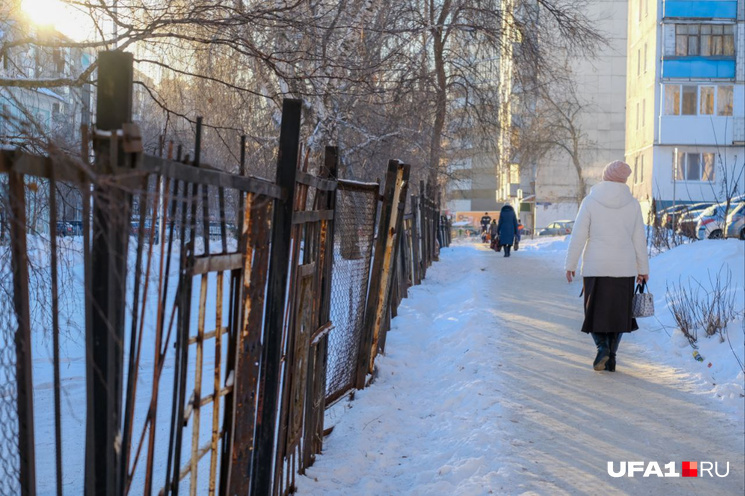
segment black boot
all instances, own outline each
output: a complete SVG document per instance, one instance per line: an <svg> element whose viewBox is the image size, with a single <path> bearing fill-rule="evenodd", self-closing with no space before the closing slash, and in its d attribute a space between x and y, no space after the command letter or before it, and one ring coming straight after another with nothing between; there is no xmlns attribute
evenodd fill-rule
<svg viewBox="0 0 745 496"><path fill-rule="evenodd" d="M610 358L610 349L608 341L609 334L605 333L591 333L592 336L598 350L593 365L594 370L598 371L605 370L606 365Z"/></svg>
<svg viewBox="0 0 745 496"><path fill-rule="evenodd" d="M504 250L505 252L504 257L510 257L510 253L511 245L510 246L509 244L504 246Z"/></svg>
<svg viewBox="0 0 745 496"><path fill-rule="evenodd" d="M616 353L618 349L621 339L622 333L614 333L609 335L608 343L609 345L609 358L605 366L605 370L615 372L616 362Z"/></svg>

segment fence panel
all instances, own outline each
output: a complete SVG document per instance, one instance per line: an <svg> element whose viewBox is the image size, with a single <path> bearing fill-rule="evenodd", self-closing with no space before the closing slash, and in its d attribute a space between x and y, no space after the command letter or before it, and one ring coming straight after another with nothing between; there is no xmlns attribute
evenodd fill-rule
<svg viewBox="0 0 745 496"><path fill-rule="evenodd" d="M338 184L334 239L333 272L331 288L331 320L335 326L329 334L329 344L326 389L326 402L331 403L354 387L357 363L364 322L364 315L371 264L375 222L378 203L379 183L361 183L339 180Z"/></svg>

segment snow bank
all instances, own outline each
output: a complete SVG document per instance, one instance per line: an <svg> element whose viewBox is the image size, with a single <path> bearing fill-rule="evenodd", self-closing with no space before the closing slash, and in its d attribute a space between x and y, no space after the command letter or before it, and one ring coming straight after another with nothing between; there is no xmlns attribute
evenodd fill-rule
<svg viewBox="0 0 745 496"><path fill-rule="evenodd" d="M745 242L734 240L706 240L677 247L650 259L651 275L649 287L655 298L656 317L639 320L641 330L630 335L629 340L643 345L657 360L679 369L690 376L722 401L724 408L742 411L744 376L741 366L744 361L744 341L745 329L743 320L745 277ZM694 349L678 328L666 300L667 288L700 284L710 290L710 282L721 272L723 277L729 270L732 276L729 291L737 295L734 299L739 316L727 329L727 339L722 343L718 336L707 337L702 329L698 330L698 351L704 360L700 362L693 357Z"/></svg>

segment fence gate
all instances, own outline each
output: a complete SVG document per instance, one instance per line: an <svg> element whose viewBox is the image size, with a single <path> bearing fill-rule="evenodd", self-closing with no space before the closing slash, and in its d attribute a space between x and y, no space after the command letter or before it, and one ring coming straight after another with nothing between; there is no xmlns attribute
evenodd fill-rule
<svg viewBox="0 0 745 496"><path fill-rule="evenodd" d="M276 455L274 494L288 494L294 491L295 473L310 465L322 442L328 333L331 329L330 316L330 294L336 181L327 178L336 176L337 150L333 147L327 147L325 164L318 178L302 170L297 171L292 222L288 301L283 336L283 349L285 354Z"/></svg>
<svg viewBox="0 0 745 496"><path fill-rule="evenodd" d="M334 240L331 320L335 326L329 335L328 361L326 387L326 403L331 403L355 387L356 370L364 323L364 316L372 253L372 246L375 234L374 229L378 203L379 183L363 183L340 180L338 182Z"/></svg>

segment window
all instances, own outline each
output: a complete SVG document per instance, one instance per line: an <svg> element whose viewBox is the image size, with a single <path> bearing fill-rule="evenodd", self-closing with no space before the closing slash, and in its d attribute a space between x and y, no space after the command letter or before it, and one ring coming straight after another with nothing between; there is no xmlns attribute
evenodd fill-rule
<svg viewBox="0 0 745 496"><path fill-rule="evenodd" d="M520 182L519 175L519 164L511 164L510 167L510 183L515 184L519 183Z"/></svg>
<svg viewBox="0 0 745 496"><path fill-rule="evenodd" d="M640 48L637 52L637 76L639 76L641 72L641 52Z"/></svg>
<svg viewBox="0 0 745 496"><path fill-rule="evenodd" d="M714 181L715 177L715 153L694 153L678 152L677 163L677 167L675 171L675 179L686 181Z"/></svg>
<svg viewBox="0 0 745 496"><path fill-rule="evenodd" d="M644 156L643 154L640 158L640 164L639 181L641 184L644 180Z"/></svg>
<svg viewBox="0 0 745 496"><path fill-rule="evenodd" d="M715 176L715 153L702 153L704 167L703 170L703 174L702 181L713 181Z"/></svg>
<svg viewBox="0 0 745 496"><path fill-rule="evenodd" d="M636 157L635 161L634 170L634 184L641 184L644 180L644 157L645 156L641 155Z"/></svg>
<svg viewBox="0 0 745 496"><path fill-rule="evenodd" d="M636 108L636 128L638 131L639 127L639 104L637 101Z"/></svg>
<svg viewBox="0 0 745 496"><path fill-rule="evenodd" d="M734 42L734 25L730 24L725 25L719 24L677 24L675 27L675 56L733 56L735 53Z"/></svg>
<svg viewBox="0 0 745 496"><path fill-rule="evenodd" d="M645 125L646 107L646 100L645 98L642 102L642 127L646 126Z"/></svg>
<svg viewBox="0 0 745 496"><path fill-rule="evenodd" d="M664 85L664 115L708 115L729 116L733 115L733 86L729 85L714 86L676 85ZM642 117L642 125L644 125L644 117Z"/></svg>
<svg viewBox="0 0 745 496"><path fill-rule="evenodd" d="M707 56L726 55L734 55L734 25L701 25L701 55Z"/></svg>
<svg viewBox="0 0 745 496"><path fill-rule="evenodd" d="M697 101L697 86L682 85L682 115L696 115Z"/></svg>
<svg viewBox="0 0 745 496"><path fill-rule="evenodd" d="M642 19L643 1L645 0L639 0L638 6L639 4L638 13L638 20L640 23Z"/></svg>
<svg viewBox="0 0 745 496"><path fill-rule="evenodd" d="M9 128L8 123L10 118L7 105L3 104L0 104L0 139L6 133Z"/></svg>
<svg viewBox="0 0 745 496"><path fill-rule="evenodd" d="M733 116L733 86L717 86L717 115L724 116Z"/></svg>
<svg viewBox="0 0 745 496"><path fill-rule="evenodd" d="M685 178L690 181L696 181L700 179L702 170L701 167L701 155L696 153L686 153L686 161Z"/></svg>
<svg viewBox="0 0 745 496"><path fill-rule="evenodd" d="M714 93L715 87L711 86L700 86L700 104L699 115L714 115Z"/></svg>
<svg viewBox="0 0 745 496"><path fill-rule="evenodd" d="M643 63L644 73L648 72L647 71L647 64L648 54L647 47L647 43L644 44L643 58L644 62Z"/></svg>
<svg viewBox="0 0 745 496"><path fill-rule="evenodd" d="M633 182L634 184L638 184L638 174L639 158L638 155L635 159L634 163L633 174Z"/></svg>
<svg viewBox="0 0 745 496"><path fill-rule="evenodd" d="M665 115L680 115L680 85L665 85Z"/></svg>
<svg viewBox="0 0 745 496"><path fill-rule="evenodd" d="M59 72L63 72L65 63L64 56L59 47L54 47L52 53L53 62L58 73Z"/></svg>
<svg viewBox="0 0 745 496"><path fill-rule="evenodd" d="M699 53L698 45L699 39L699 25L678 24L675 26L676 40L675 56L685 56L698 55Z"/></svg>

